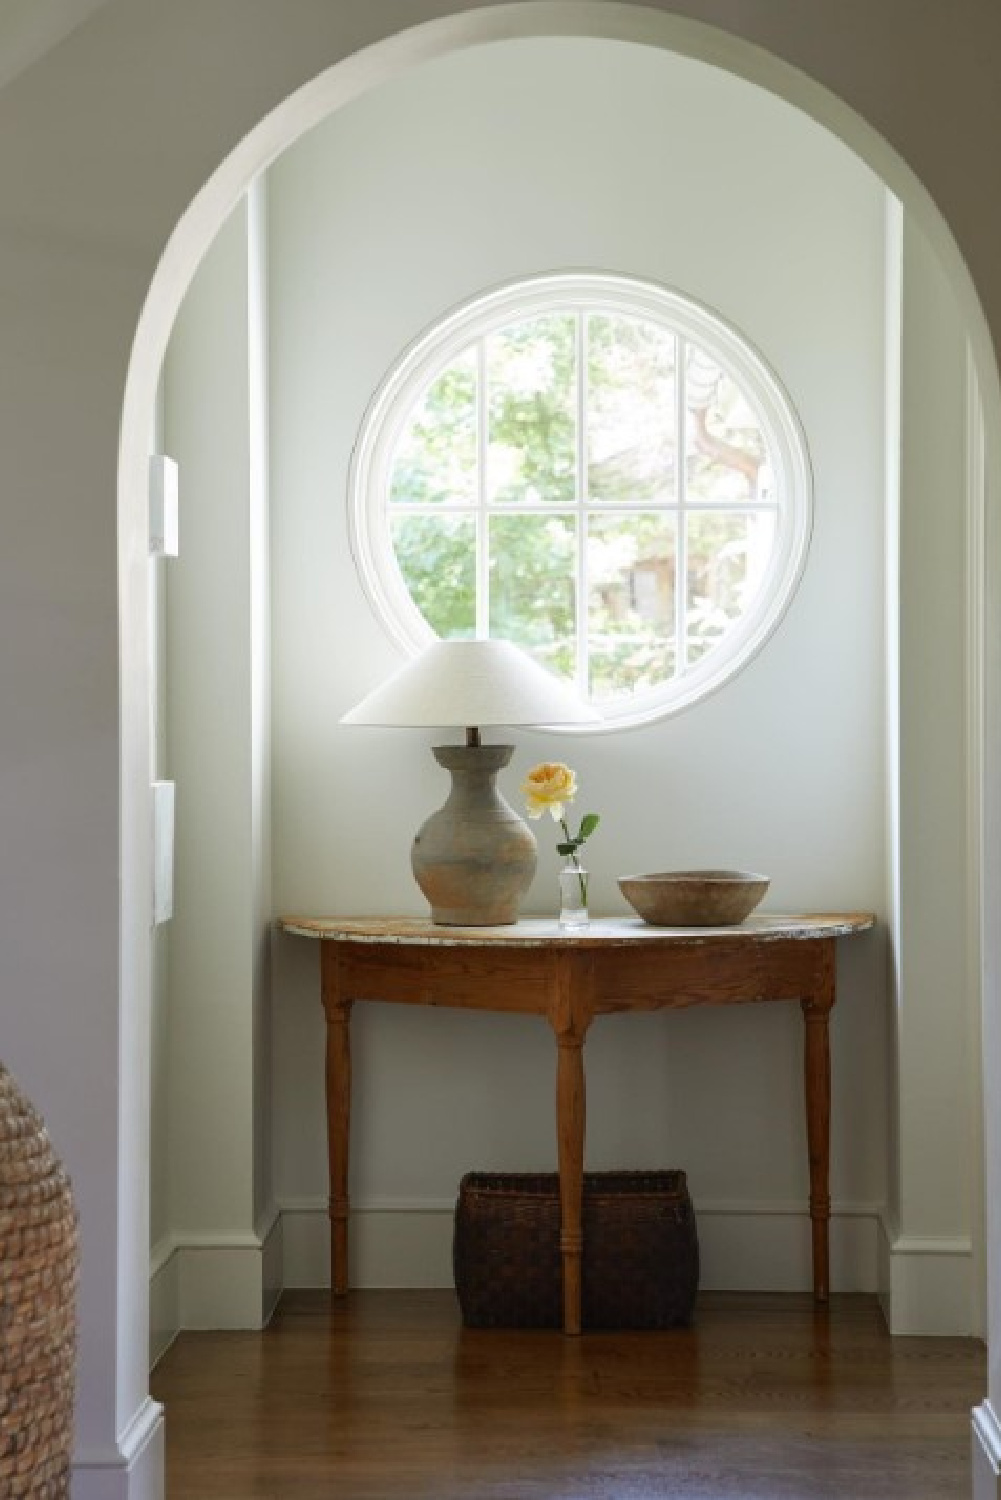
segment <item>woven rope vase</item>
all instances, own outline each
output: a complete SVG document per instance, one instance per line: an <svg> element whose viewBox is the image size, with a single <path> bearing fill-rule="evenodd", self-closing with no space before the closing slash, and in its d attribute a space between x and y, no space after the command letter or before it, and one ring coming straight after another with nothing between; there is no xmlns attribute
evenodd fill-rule
<svg viewBox="0 0 1001 1500"><path fill-rule="evenodd" d="M5 1500L52 1500L69 1495L75 1370L76 1323L75 1303L78 1266L77 1224L69 1180L56 1156L41 1117L23 1095L8 1070L0 1062L0 1495Z"/></svg>

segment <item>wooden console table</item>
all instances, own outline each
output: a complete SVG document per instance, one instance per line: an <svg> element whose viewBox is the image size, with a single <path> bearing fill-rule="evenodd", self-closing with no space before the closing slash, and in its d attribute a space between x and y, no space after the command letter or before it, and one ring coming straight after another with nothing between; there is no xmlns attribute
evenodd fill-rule
<svg viewBox="0 0 1001 1500"><path fill-rule="evenodd" d="M815 1299L824 1303L828 1295L830 1062L827 1019L835 1000L835 939L871 928L871 913L801 916L753 915L737 928L657 929L635 919L599 919L582 932L564 933L553 920L523 920L512 926L457 928L411 919L283 918L280 925L288 933L320 941L321 995L327 1022L326 1082L332 1289L336 1296L348 1291L348 1162L350 1127L350 1012L354 1001L384 1001L542 1015L550 1022L558 1047L556 1096L565 1333L580 1333L585 1097L583 1041L595 1015L697 1005L799 1000L805 1020L805 1093Z"/></svg>

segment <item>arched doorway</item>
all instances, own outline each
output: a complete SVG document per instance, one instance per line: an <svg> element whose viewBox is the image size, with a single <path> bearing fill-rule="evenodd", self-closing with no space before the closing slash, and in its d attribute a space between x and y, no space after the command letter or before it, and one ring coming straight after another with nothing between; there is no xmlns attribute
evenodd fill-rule
<svg viewBox="0 0 1001 1500"><path fill-rule="evenodd" d="M624 36L709 57L790 97L844 137L920 215L950 264L958 294L970 310L970 334L989 399L997 384L983 319L973 299L969 279L941 221L926 194L884 144L857 116L847 116L831 97L809 86L763 55L734 56L733 45L719 34L661 15L618 7L552 7L544 3L457 24L439 23L408 39L434 52L499 35L521 35L535 31ZM203 189L172 236L154 282L136 340L126 393L121 455L121 528L126 552L144 528L137 501L143 490L147 430L159 361L173 317L190 275L234 198L258 168L309 125L348 98L361 85L358 59L349 59L293 97L250 134ZM138 819L146 782L140 728L130 712L123 712L123 824L127 829L123 858L123 947L124 1007L141 1003L145 980L137 935L145 930L145 915L137 895L146 885L138 876L147 853ZM406 47L388 44L367 54L364 63L382 77L410 63ZM127 646L123 658L123 704L145 702L142 661L130 660ZM136 596L134 569L122 568L122 619L139 623L144 603Z"/></svg>

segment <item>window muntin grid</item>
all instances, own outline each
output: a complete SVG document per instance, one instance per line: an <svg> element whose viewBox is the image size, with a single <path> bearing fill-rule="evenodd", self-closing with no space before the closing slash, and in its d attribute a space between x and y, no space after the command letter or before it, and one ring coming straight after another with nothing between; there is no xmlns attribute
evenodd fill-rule
<svg viewBox="0 0 1001 1500"><path fill-rule="evenodd" d="M364 584L394 638L413 653L436 635L505 635L577 684L603 711L606 725L641 722L668 714L717 688L759 649L783 613L801 573L809 538L812 493L805 443L793 407L759 354L715 314L670 290L631 278L574 273L536 278L491 292L449 315L420 339L391 371L367 413L353 463L352 536ZM542 452L510 440L541 400L546 406L548 442ZM633 377L638 360L644 363L642 386Z"/></svg>

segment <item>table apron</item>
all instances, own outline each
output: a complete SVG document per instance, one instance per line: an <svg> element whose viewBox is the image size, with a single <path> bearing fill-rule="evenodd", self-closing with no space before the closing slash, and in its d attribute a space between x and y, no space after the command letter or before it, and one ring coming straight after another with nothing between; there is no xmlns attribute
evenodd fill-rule
<svg viewBox="0 0 1001 1500"><path fill-rule="evenodd" d="M671 948L618 947L605 950L504 949L480 947L418 947L393 943L344 943L326 939L322 944L322 962L327 979L323 992L339 1001L376 1001L528 1014L549 1014L559 969L569 980L584 1015L703 1005L822 999L830 984L833 939L734 942L730 944Z"/></svg>
<svg viewBox="0 0 1001 1500"><path fill-rule="evenodd" d="M348 944L324 941L321 948L324 967L330 970L337 993L345 1000L377 1000L419 1005L545 1015L552 986L551 955L536 949L523 950L418 948L392 944Z"/></svg>
<svg viewBox="0 0 1001 1500"><path fill-rule="evenodd" d="M816 941L737 942L711 948L642 949L638 946L624 954L620 950L594 953L592 983L593 1006L596 1012L771 1001L819 999L829 992L834 940L824 939Z"/></svg>

